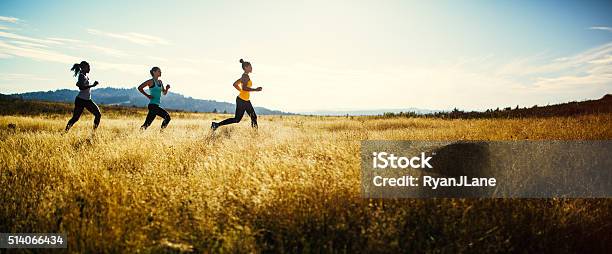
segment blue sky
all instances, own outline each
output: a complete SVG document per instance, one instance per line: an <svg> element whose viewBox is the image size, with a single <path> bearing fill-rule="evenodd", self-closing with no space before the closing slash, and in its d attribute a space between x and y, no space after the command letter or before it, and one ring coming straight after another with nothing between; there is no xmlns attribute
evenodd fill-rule
<svg viewBox="0 0 612 254"><path fill-rule="evenodd" d="M233 102L236 94L231 85L241 74L239 58L253 62L254 72L251 77L255 86L264 86L264 91L253 96L253 104L288 111L399 108L414 107L436 109L480 109L519 105L528 106L595 98L612 91L612 11L612 2L603 1L248 1L11 1L0 1L0 93L10 93L68 88L75 89L74 79L68 71L72 63L85 59L92 64L91 79L100 81L102 87L134 87L149 77L148 70L153 66L161 66L165 83L172 84L172 91L196 98Z"/></svg>

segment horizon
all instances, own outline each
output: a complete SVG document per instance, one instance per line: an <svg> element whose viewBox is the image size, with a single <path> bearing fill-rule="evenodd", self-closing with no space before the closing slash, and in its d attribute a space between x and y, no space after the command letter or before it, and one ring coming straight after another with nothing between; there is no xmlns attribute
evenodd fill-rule
<svg viewBox="0 0 612 254"><path fill-rule="evenodd" d="M159 65L163 71L162 79L173 86L170 91L192 98L232 103L237 93L231 85L242 73L238 60L242 58L253 63L252 85L264 87L263 92L252 95L254 106L295 113L303 112L418 108L432 110L482 110L517 105L524 107L598 99L612 90L612 19L612 3L604 1L559 4L552 1L475 2L457 3L446 1L433 3L401 2L312 2L304 3L282 2L179 2L147 1L94 3L86 2L2 1L0 7L0 92L6 94L76 88L69 69L74 62L86 59L92 65L91 80L100 80L100 87L132 88L148 78L148 68Z"/></svg>
<svg viewBox="0 0 612 254"><path fill-rule="evenodd" d="M332 116L342 116L346 115L355 116L366 116L379 115L387 113L410 113L410 112L422 115L434 113L447 113L456 110L463 112L484 112L490 110L497 110L509 108L514 109L517 105L498 105L500 106L479 110L472 110L459 108L445 109L437 109L410 107L402 108L340 108L333 110L298 111L287 111L261 106L255 106L255 108L264 108L271 111L275 111L283 113L301 115ZM521 106L520 109L536 107L540 107L553 106L567 103L600 100L608 96L612 96L612 94L608 93L596 98L589 98L581 100L577 100L561 102L543 105ZM66 90L74 92L79 92L76 90L65 88L42 91L32 91L20 93L4 94L10 96L21 95L31 93L46 93ZM190 99L209 101L220 103L236 104L232 102L206 99L190 97L180 93L172 92L168 92ZM131 88L119 87L103 87L102 89L120 89L127 90L138 89L135 87ZM102 105L114 105L116 104L111 104L99 103ZM127 107L130 105L120 105L119 106ZM52 102L63 102L61 101L51 101ZM203 114L207 112L199 112ZM142 108L144 106L138 106Z"/></svg>

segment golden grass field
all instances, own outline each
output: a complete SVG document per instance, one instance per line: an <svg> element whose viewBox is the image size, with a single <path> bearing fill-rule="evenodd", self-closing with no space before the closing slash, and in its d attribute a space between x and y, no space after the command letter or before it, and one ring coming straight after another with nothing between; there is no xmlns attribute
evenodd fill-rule
<svg viewBox="0 0 612 254"><path fill-rule="evenodd" d="M0 232L67 232L69 252L292 252L497 252L598 252L610 247L612 239L612 200L606 199L364 199L360 198L360 141L367 139L403 140L599 140L612 138L612 114L549 118L460 120L446 120L426 118L326 117L296 116L261 116L259 131L252 130L246 116L240 124L224 127L211 134L209 128L211 121L225 118L230 115L183 113L171 113L173 120L164 132L159 132L160 118L145 132L138 131L146 112L134 115L104 113L100 128L92 135L92 117L87 112L69 133L62 134L69 115L23 116L0 116L0 199ZM12 122L17 128L8 128Z"/></svg>

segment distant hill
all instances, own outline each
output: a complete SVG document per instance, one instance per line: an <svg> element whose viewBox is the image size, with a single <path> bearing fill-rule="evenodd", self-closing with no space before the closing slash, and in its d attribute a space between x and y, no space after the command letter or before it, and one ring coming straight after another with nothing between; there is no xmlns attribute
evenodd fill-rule
<svg viewBox="0 0 612 254"><path fill-rule="evenodd" d="M518 106L514 108L508 107L501 109L489 109L485 111L473 111L467 112L455 109L449 112L438 112L427 114L420 114L412 112L396 113L385 113L382 117L395 117L399 116L412 117L425 117L448 118L455 119L459 118L463 119L482 118L510 118L533 117L543 117L564 116L583 115L603 113L612 113L612 94L605 94L602 98L594 100L589 100L577 102L576 101L552 105L542 106L535 105L529 108L526 107L520 108Z"/></svg>
<svg viewBox="0 0 612 254"><path fill-rule="evenodd" d="M365 116L382 115L386 113L391 113L398 114L401 112L411 112L419 114L430 114L442 111L438 110L434 110L415 108L406 108L404 109L387 109L365 110L339 110L335 111L331 110L325 111L320 111L304 112L299 114L309 115L332 116L343 116L347 115L354 116Z"/></svg>
<svg viewBox="0 0 612 254"><path fill-rule="evenodd" d="M0 94L0 115L17 115L32 116L60 114L63 115L68 116L72 113L74 106L72 102L58 102L34 100L26 100L16 96ZM130 116L146 114L145 108L110 105L98 105L105 114L130 115ZM181 110L170 110L170 112L185 112Z"/></svg>
<svg viewBox="0 0 612 254"><path fill-rule="evenodd" d="M191 97L186 97L177 93L170 92L163 99L163 108L194 112L206 112L233 113L235 109L235 104L226 102L222 102L211 100L196 99ZM121 88L97 88L92 94L92 98L96 103L106 105L146 107L148 103L148 99L138 92L136 88L127 89ZM58 102L73 102L78 92L77 90L60 89L62 90L32 92L10 95L27 100L34 100ZM285 115L290 113L269 109L262 107L254 107L257 113L263 115Z"/></svg>

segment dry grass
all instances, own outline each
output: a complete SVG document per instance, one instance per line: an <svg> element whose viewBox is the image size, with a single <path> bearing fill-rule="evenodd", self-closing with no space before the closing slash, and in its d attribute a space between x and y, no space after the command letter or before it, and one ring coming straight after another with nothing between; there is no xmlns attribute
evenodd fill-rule
<svg viewBox="0 0 612 254"><path fill-rule="evenodd" d="M451 120L404 118L391 119L285 116L262 116L258 132L249 129L248 116L241 124L220 128L213 136L208 129L211 119L224 119L224 115L175 113L168 129L160 134L159 119L145 132L137 131L145 116L104 115L100 129L93 135L90 129L92 118L84 115L69 134L61 134L69 115L57 115L42 117L0 116L0 232L67 232L69 239L69 250L76 252L257 252L264 251L299 252L387 252L562 251L603 251L612 241L612 201L574 199L514 200L439 199L431 200L369 200L360 198L359 144L362 139L417 140L517 140L567 139L596 140L612 138L612 114L562 118L529 119ZM8 128L9 123L16 123L16 129Z"/></svg>

